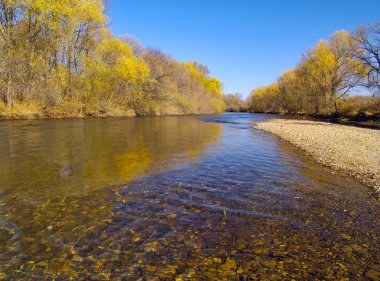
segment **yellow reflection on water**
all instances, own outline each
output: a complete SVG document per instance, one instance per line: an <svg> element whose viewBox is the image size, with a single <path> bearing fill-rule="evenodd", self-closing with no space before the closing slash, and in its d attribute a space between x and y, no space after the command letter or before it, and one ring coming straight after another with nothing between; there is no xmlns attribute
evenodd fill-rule
<svg viewBox="0 0 380 281"><path fill-rule="evenodd" d="M121 155L116 157L115 160L119 169L120 176L123 180L128 181L132 180L134 178L138 175L143 174L149 166L151 162L151 157L149 151L144 147L137 147L133 149L125 151Z"/></svg>
<svg viewBox="0 0 380 281"><path fill-rule="evenodd" d="M0 258L0 271L7 268L12 269L5 274L26 271L32 279L36 272L40 274L74 276L79 273L77 265L83 258L76 253L75 244L100 226L110 222L117 204L122 204L115 195L120 188L127 186L129 182L144 174L150 175L174 168L179 164L195 160L212 144L218 141L222 131L220 124L205 123L190 117L169 117L167 118L128 118L76 120L57 120L26 122L4 123L0 130L0 220L0 250L2 254Z"/></svg>

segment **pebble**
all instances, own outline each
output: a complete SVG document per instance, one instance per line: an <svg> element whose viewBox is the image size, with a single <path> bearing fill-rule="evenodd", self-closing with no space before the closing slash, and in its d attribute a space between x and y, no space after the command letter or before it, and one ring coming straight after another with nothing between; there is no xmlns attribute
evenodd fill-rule
<svg viewBox="0 0 380 281"><path fill-rule="evenodd" d="M275 119L271 119L253 125L253 127L274 134L300 148L310 155L317 161L334 169L356 178L364 184L369 186L380 195L380 130L368 129L322 122L299 120Z"/></svg>

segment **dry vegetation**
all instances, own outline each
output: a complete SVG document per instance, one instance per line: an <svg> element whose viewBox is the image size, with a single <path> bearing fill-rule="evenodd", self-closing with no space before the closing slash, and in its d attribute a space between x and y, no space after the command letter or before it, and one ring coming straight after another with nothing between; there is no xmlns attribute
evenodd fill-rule
<svg viewBox="0 0 380 281"><path fill-rule="evenodd" d="M0 7L0 98L0 116L4 118L68 117L77 116L144 115L217 113L224 109L222 84L218 79L209 77L207 67L195 62L181 63L160 51L141 47L137 41L127 37L123 38L115 38L107 28L108 21L103 1L99 0L77 0L67 1L45 0L0 0Z"/></svg>
<svg viewBox="0 0 380 281"><path fill-rule="evenodd" d="M248 111L248 106L247 101L245 101L240 93L236 93L234 94L227 94L224 96L224 100L226 108L225 111L230 112L244 112Z"/></svg>
<svg viewBox="0 0 380 281"><path fill-rule="evenodd" d="M353 117L360 114L370 116L380 112L380 98L375 97L380 94L380 23L359 28L354 34L344 31L339 31L332 35L329 40L321 40L317 46L305 53L297 67L286 72L279 77L278 81L268 86L261 87L253 90L248 102L251 111L256 112L286 113L295 114L309 114L329 116L333 115ZM350 97L348 94L363 90L372 92L372 96Z"/></svg>

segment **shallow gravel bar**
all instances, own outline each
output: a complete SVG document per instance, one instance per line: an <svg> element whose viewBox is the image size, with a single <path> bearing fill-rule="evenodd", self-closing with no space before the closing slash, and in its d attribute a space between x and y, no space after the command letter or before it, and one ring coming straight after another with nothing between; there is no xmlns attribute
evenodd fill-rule
<svg viewBox="0 0 380 281"><path fill-rule="evenodd" d="M298 120L277 119L273 119L254 124L254 128L266 131L276 135L288 142L302 149L317 161L325 165L349 175L355 177L363 183L373 188L380 195L380 130L367 129L322 122Z"/></svg>

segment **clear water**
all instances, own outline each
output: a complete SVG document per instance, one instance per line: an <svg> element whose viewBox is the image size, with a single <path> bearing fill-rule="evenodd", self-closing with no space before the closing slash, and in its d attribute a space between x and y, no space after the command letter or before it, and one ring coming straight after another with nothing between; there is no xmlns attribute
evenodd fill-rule
<svg viewBox="0 0 380 281"><path fill-rule="evenodd" d="M4 121L0 123L0 279L15 280L165 280L338 280L371 278L380 272L380 203L370 196L367 189L352 179L342 177L315 163L294 147L267 133L251 128L250 124L264 118L277 117L255 114L224 114L213 116L194 117L124 118L20 121Z"/></svg>

